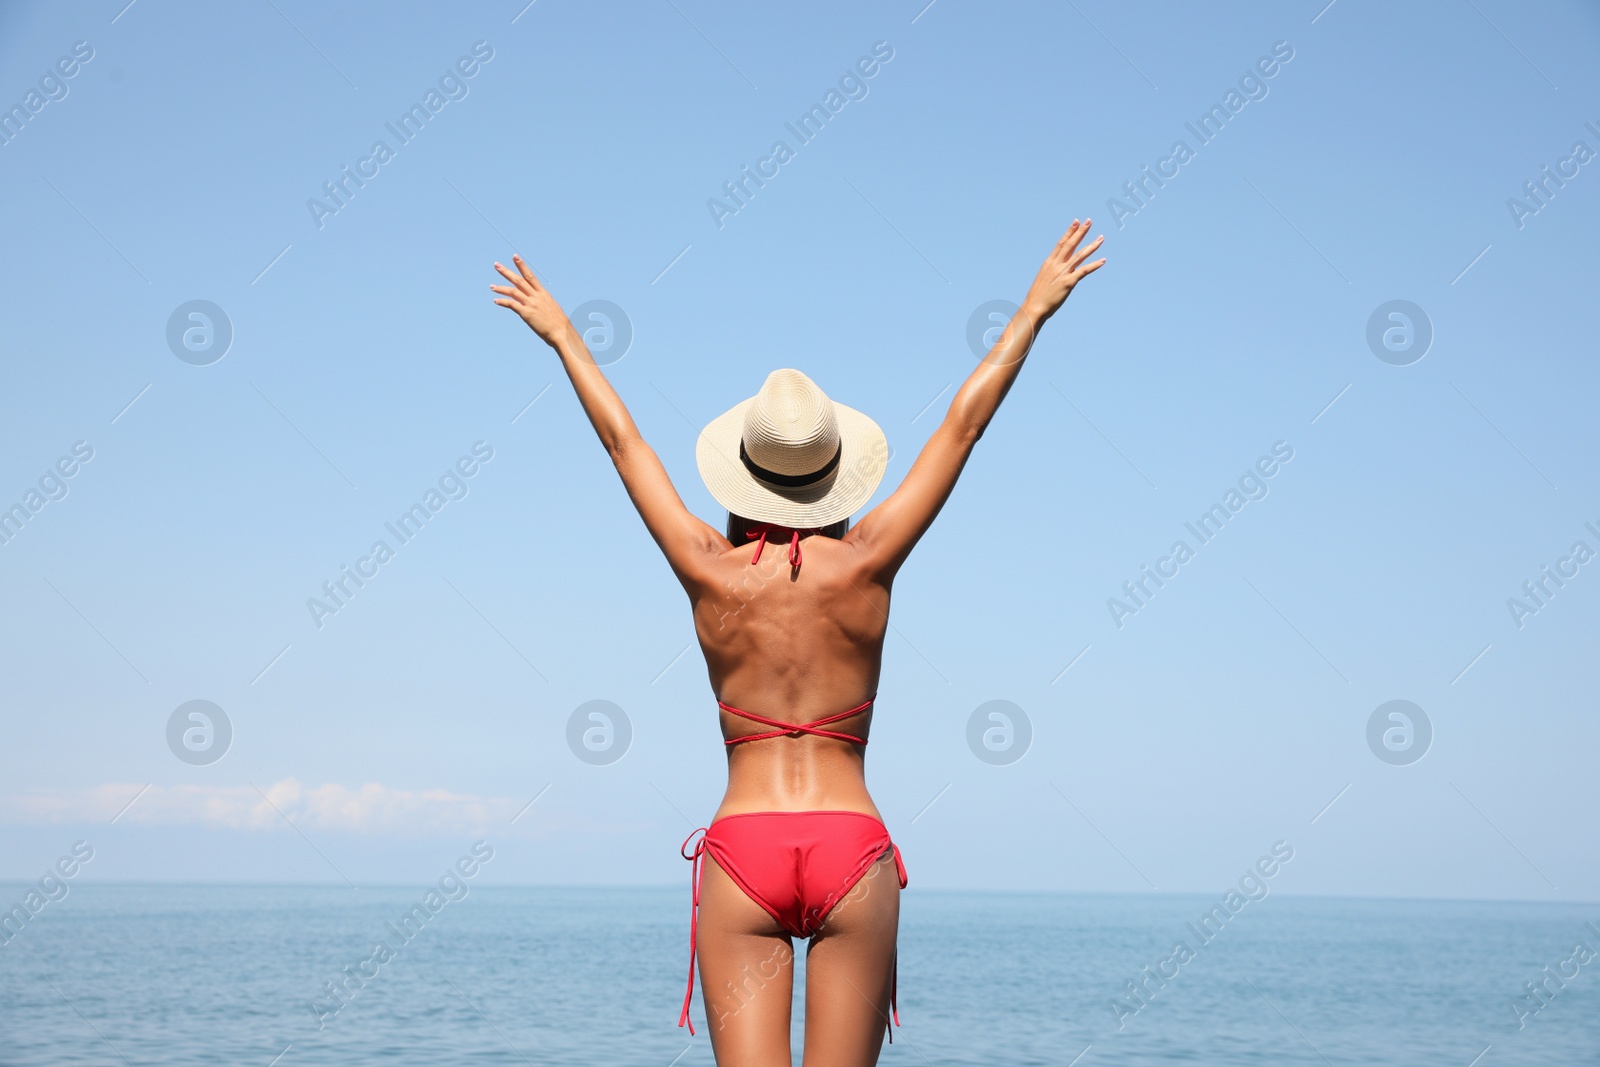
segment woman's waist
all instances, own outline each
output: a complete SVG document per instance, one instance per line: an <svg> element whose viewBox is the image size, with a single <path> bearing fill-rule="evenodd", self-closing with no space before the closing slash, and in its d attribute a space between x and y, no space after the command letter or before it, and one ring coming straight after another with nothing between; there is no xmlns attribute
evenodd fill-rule
<svg viewBox="0 0 1600 1067"><path fill-rule="evenodd" d="M832 767L782 768L750 766L730 766L729 782L715 817L758 812L847 811L865 814L881 820L881 816L868 791L857 759L854 769L847 765Z"/></svg>

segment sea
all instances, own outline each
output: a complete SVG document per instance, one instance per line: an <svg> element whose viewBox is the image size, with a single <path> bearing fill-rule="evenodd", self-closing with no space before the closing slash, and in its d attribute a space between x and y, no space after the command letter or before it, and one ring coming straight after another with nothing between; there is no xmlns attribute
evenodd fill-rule
<svg viewBox="0 0 1600 1067"><path fill-rule="evenodd" d="M688 888L474 888L416 920L420 888L82 884L44 907L0 946L0 1064L10 1067L85 1065L300 1067L307 1065L710 1065L714 1061L704 1025L695 1038L675 1025L688 973ZM879 1062L912 1065L1384 1065L1388 1067L1481 1067L1600 1064L1600 905L1267 896L1220 919L1205 896L920 891L903 896L898 985L901 1023ZM795 1063L803 1040L803 987L795 995ZM3 886L3 900L19 899L25 887ZM349 974L342 997L328 986Z"/></svg>

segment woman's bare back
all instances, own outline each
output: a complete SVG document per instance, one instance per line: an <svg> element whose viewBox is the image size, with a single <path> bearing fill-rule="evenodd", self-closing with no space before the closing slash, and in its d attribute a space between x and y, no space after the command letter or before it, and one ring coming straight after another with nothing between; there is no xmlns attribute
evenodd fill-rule
<svg viewBox="0 0 1600 1067"><path fill-rule="evenodd" d="M721 552L706 570L703 589L693 602L696 630L707 664L712 690L722 702L772 719L800 723L824 718L865 703L876 695L889 610L890 590L873 576L870 559L849 533L842 541L817 534L801 538L801 566L790 566L788 541L766 543L753 565L758 546L750 543ZM729 746L729 789L718 815L764 810L850 810L879 815L865 787L862 746L830 738L803 735L772 742ZM720 715L725 739L769 728L724 711ZM830 725L832 729L867 738L872 708Z"/></svg>

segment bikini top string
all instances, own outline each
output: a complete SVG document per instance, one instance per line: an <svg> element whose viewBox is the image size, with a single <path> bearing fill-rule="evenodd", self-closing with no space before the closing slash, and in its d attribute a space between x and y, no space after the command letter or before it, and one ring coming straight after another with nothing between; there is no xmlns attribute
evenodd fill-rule
<svg viewBox="0 0 1600 1067"><path fill-rule="evenodd" d="M756 551L751 560L752 566L758 562L767 541L769 533L780 533L787 530L791 534L789 546L789 562L792 567L799 568L802 558L800 546L801 535L819 533L821 528L793 528L777 523L761 523L754 528L746 531L746 537L752 539L759 538Z"/></svg>

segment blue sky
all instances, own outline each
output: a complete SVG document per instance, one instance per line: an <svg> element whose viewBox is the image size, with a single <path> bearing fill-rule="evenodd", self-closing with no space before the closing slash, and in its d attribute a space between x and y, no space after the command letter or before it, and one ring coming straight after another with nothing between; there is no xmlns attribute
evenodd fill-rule
<svg viewBox="0 0 1600 1067"><path fill-rule="evenodd" d="M700 0L620 5L490 3L332 10L294 0L192 8L116 0L0 11L0 103L38 106L0 148L8 256L0 264L0 505L39 503L0 549L5 742L0 748L0 877L30 879L83 838L96 880L426 881L477 837L495 842L501 883L662 883L687 877L676 844L715 809L724 773L713 702L681 592L640 524L548 349L490 299L491 262L522 251L568 308L603 300L623 309L633 340L607 369L693 511L722 522L692 463L696 430L788 365L880 421L895 452L881 496L897 483L971 365L968 319L986 301L1020 299L1039 261L1074 216L1093 216L1110 260L1051 322L944 513L898 580L868 778L918 886L1213 892L1280 839L1296 848L1280 892L1562 900L1600 898L1591 822L1600 563L1576 561L1575 542L1600 552L1592 298L1600 187L1600 114L1593 5L1508 3L1140 5L829 4L780 13ZM968 718L993 699L1021 707L1033 736L1021 759L995 766L968 749ZM1368 747L1368 719L1391 699L1423 708L1433 735L1421 760L1392 765ZM233 734L221 760L192 765L168 748L168 719L193 699L221 707ZM622 707L632 735L620 760L589 764L568 748L568 717L593 699ZM198 366L168 346L168 319L195 299L221 307L233 334L225 356ZM1396 299L1422 309L1433 337L1422 359L1383 361L1366 340L1373 313ZM306 604L381 540L394 552L320 628ZM1130 615L1107 604L1162 559L1183 539L1193 554ZM1185 528L1244 479L1237 509L1205 544ZM437 487L440 509L403 545L384 527ZM1549 567L1570 575L1518 619L1507 604ZM787 128L835 89L837 110L808 142ZM407 142L388 128L433 91L435 110ZM737 206L723 185L765 164L770 178ZM1141 204L1123 191L1147 167L1169 175ZM333 205L323 188L348 168L368 176ZM1204 143L1189 128L1216 104L1227 119Z"/></svg>

